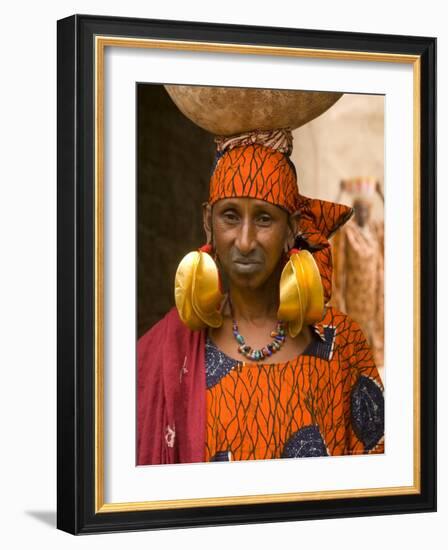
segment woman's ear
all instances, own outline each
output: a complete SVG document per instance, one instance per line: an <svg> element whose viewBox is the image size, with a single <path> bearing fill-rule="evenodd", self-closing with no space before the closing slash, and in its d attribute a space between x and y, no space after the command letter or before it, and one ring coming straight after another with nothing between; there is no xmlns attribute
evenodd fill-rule
<svg viewBox="0 0 448 550"><path fill-rule="evenodd" d="M288 222L288 229L287 244L289 250L294 247L296 237L299 232L299 212L296 211L292 214L290 214Z"/></svg>
<svg viewBox="0 0 448 550"><path fill-rule="evenodd" d="M212 243L212 206L207 202L202 203L203 217L203 225L206 236L207 243Z"/></svg>

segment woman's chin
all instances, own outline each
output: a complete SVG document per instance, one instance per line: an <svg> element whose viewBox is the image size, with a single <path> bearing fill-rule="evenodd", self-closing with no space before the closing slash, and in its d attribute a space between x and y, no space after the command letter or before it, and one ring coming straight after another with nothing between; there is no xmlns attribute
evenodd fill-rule
<svg viewBox="0 0 448 550"><path fill-rule="evenodd" d="M232 273L230 280L231 285L237 288L241 289L254 290L258 288L262 287L266 280L266 278L263 274L259 272L253 273L243 273L239 272L237 273Z"/></svg>

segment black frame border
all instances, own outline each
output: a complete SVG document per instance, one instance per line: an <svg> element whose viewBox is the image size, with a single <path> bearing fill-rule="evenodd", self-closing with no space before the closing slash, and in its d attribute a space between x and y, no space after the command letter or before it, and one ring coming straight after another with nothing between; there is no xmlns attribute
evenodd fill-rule
<svg viewBox="0 0 448 550"><path fill-rule="evenodd" d="M81 15L75 15L57 22L57 117L58 240L57 248L58 306L57 393L57 528L73 534L78 534L220 525L257 523L436 511L436 178L436 38L297 29ZM95 174L94 73L94 41L96 35L253 45L415 55L421 58L421 136L420 212L421 220L420 294L421 374L421 493L417 494L296 502L232 505L162 510L95 513L95 435L94 320L95 304L94 287Z"/></svg>

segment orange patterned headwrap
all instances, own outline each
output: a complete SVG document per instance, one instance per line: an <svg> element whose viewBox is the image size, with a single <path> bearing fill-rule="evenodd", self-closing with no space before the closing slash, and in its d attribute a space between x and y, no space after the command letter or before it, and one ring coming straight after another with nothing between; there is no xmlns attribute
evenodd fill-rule
<svg viewBox="0 0 448 550"><path fill-rule="evenodd" d="M294 167L286 155L280 152L258 144L239 146L224 152L218 162L210 182L210 188L209 203L212 204L221 199L233 197L246 197L260 199L284 208L290 213L295 212L299 205L300 199Z"/></svg>

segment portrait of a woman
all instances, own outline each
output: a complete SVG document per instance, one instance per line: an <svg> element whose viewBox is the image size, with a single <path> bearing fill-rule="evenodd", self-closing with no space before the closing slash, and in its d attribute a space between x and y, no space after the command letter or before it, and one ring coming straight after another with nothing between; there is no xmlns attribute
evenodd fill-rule
<svg viewBox="0 0 448 550"><path fill-rule="evenodd" d="M272 120L265 113L260 120L250 121L219 132L215 130L216 156L210 180L208 200L202 207L204 242L186 254L179 264L173 284L175 307L139 338L137 349L137 465L268 459L284 459L377 453L384 453L384 388L362 328L346 314L328 305L332 291L332 254L329 240L352 216L352 207L301 195L295 167L290 158L293 146L292 129L298 125L292 120ZM308 120L327 110L334 100L317 111L309 107ZM257 109L244 97L244 108L256 114Z"/></svg>

